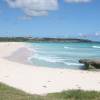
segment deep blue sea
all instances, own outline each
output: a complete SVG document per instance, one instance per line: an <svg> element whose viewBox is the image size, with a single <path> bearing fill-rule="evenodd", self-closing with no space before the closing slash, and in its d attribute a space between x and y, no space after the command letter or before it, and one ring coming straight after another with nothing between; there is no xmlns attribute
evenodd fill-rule
<svg viewBox="0 0 100 100"><path fill-rule="evenodd" d="M83 65L79 63L79 59L89 59L87 58L94 59L100 59L100 44L96 43L53 43L47 42L44 42L40 43L34 43L30 44L33 46L30 46L34 49L33 52L34 52L32 56L31 56L29 60L30 60L33 65L46 67L59 68L64 68L75 69L79 69L83 68Z"/></svg>

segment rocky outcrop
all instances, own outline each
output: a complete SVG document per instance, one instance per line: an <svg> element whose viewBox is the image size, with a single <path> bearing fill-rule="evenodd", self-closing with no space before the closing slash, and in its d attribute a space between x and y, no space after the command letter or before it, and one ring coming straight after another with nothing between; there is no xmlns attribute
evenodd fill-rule
<svg viewBox="0 0 100 100"><path fill-rule="evenodd" d="M86 59L82 59L80 60L79 61L79 62L85 65L85 69L100 69L100 60L96 60Z"/></svg>

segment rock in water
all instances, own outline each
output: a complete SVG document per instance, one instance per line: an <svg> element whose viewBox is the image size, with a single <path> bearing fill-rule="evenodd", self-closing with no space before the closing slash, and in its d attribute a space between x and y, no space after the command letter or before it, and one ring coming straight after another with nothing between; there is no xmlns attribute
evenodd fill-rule
<svg viewBox="0 0 100 100"><path fill-rule="evenodd" d="M83 64L84 64L86 69L100 69L100 60L96 60L86 59L82 59L78 61Z"/></svg>

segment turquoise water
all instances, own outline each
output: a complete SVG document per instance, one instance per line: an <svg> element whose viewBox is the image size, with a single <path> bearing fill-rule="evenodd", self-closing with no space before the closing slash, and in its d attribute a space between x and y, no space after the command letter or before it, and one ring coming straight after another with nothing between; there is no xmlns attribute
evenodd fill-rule
<svg viewBox="0 0 100 100"><path fill-rule="evenodd" d="M34 48L34 54L30 57L29 61L30 60L33 65L47 67L59 68L63 68L78 69L83 68L83 65L78 62L80 58L81 59L89 59L87 58L95 59L93 58L97 59L99 58L100 60L100 44L96 43L48 43L44 42L46 43L32 43L32 48Z"/></svg>

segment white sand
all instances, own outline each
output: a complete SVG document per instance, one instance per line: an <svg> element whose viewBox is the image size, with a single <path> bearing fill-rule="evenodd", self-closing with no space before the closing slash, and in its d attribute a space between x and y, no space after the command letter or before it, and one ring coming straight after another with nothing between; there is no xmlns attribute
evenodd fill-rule
<svg viewBox="0 0 100 100"><path fill-rule="evenodd" d="M23 43L12 43L8 42L10 43L0 43L0 82L4 83L11 86L22 90L29 93L34 94L43 94L55 92L59 92L64 90L73 89L78 89L91 90L95 90L100 91L100 72L93 72L77 70L61 69L46 68L42 67L37 67L29 65L27 65L5 59L5 57L11 55L11 53L12 53L18 49L22 47L25 47L25 44Z"/></svg>

